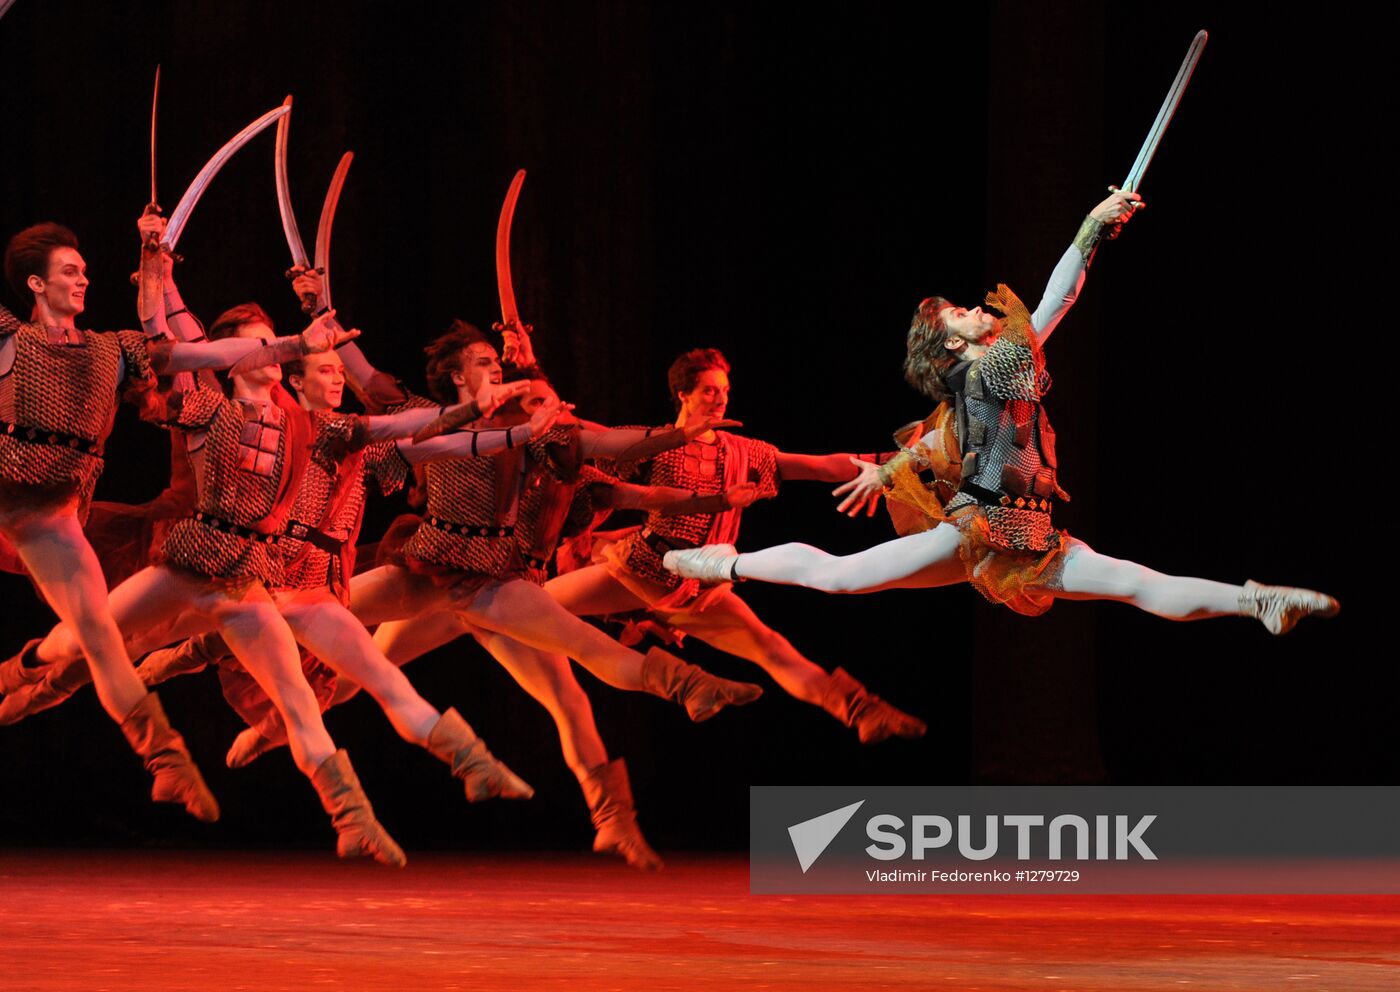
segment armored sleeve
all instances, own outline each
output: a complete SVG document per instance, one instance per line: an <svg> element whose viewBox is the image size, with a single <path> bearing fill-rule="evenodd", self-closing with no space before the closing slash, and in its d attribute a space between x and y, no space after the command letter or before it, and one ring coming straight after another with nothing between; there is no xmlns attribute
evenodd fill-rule
<svg viewBox="0 0 1400 992"><path fill-rule="evenodd" d="M998 339L977 362L976 375L991 394L1003 401L1022 400L1037 403L1049 387L1049 375L1043 368L1038 369L1033 349L1004 337Z"/></svg>
<svg viewBox="0 0 1400 992"><path fill-rule="evenodd" d="M368 444L368 430L365 418L352 415L333 413L317 414L315 419L316 433L311 446L310 458L328 474L334 476L336 472L336 466L351 454L363 449Z"/></svg>
<svg viewBox="0 0 1400 992"><path fill-rule="evenodd" d="M150 351L150 342L138 331L116 331L115 335L119 346L124 374L122 389L128 394L143 392L154 387L156 383L156 374L152 366Z"/></svg>
<svg viewBox="0 0 1400 992"><path fill-rule="evenodd" d="M643 461L623 461L611 458L594 459L594 463L602 473L618 481L631 482L648 474L649 460ZM644 425L625 425L614 429L643 431L654 429Z"/></svg>
<svg viewBox="0 0 1400 992"><path fill-rule="evenodd" d="M174 393L168 399L166 426L172 429L192 433L207 431L216 417L229 401L219 391L203 388Z"/></svg>
<svg viewBox="0 0 1400 992"><path fill-rule="evenodd" d="M382 441L370 445L366 448L364 467L366 478L375 480L382 495L389 495L405 486L412 473L412 468L402 455L397 444L390 441Z"/></svg>
<svg viewBox="0 0 1400 992"><path fill-rule="evenodd" d="M9 310L4 306L0 304L0 339L8 338L18 332L23 323Z"/></svg>
<svg viewBox="0 0 1400 992"><path fill-rule="evenodd" d="M743 437L742 442L748 446L748 481L756 483L759 490L759 498L776 497L781 479L777 461L778 449L770 443Z"/></svg>

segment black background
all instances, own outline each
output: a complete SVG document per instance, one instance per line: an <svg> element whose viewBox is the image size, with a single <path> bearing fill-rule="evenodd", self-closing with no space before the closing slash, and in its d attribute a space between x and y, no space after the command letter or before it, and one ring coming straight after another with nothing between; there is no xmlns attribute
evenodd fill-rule
<svg viewBox="0 0 1400 992"><path fill-rule="evenodd" d="M521 307L560 391L589 418L618 423L669 419L664 370L681 349L717 345L733 362L731 411L751 433L790 451L872 450L929 406L899 377L909 313L932 292L966 302L1003 280L1032 304L1084 213L1124 176L1196 29L1211 30L1204 57L1142 189L1150 206L1101 257L1049 351L1064 484L1074 496L1057 521L1100 550L1175 573L1318 586L1343 598L1344 616L1274 640L1253 621L1171 624L1121 606L1065 603L1035 621L986 605L968 588L845 598L748 583L741 595L822 666L842 666L931 725L926 739L864 748L831 718L786 696L751 666L690 641L684 655L724 675L762 680L765 699L697 728L668 703L607 689L580 670L610 752L628 758L644 827L659 849L743 846L749 784L1037 782L1194 783L1393 782L1397 677L1362 584L1390 578L1389 502L1382 474L1394 435L1360 406L1391 385L1386 259L1383 139L1394 113L1375 50L1385 29L1334 5L1312 16L1211 5L869 4L649 6L642 4L242 4L186 0L128 5L20 0L0 24L1 229L54 218L77 229L90 269L88 327L130 326L136 219L147 197L147 126L152 70L162 63L159 196L168 211L205 159L241 126L294 92L290 180L308 248L326 182L343 149L357 153L335 226L334 300L376 363L420 382L420 346L458 315L485 326L498 317L492 257L496 211L515 168L529 170L514 227L514 274ZM310 789L283 752L234 774L220 760L238 725L209 674L161 690L226 811L214 828L144 802L145 777L91 694L0 734L0 843L210 844L325 847L330 833ZM400 741L364 697L327 718L387 824L407 848L585 847L588 818L547 715L468 642L434 653L409 671L430 702L458 706L499 755L539 789L530 804L471 807L434 759ZM184 232L179 280L188 303L207 320L231 304L257 298L288 331L299 325L274 198L270 131L224 168ZM796 483L746 515L742 547L800 540L843 553L889 538L889 522L839 518L823 485ZM125 411L114 434L98 496L139 502L162 488L167 444ZM51 622L22 578L1 578L5 653ZM373 505L367 537L400 508Z"/></svg>

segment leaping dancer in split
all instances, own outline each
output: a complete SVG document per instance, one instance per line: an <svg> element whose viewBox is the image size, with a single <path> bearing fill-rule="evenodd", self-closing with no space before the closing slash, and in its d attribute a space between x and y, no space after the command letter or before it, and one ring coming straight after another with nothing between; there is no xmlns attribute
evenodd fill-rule
<svg viewBox="0 0 1400 992"><path fill-rule="evenodd" d="M680 576L713 582L753 579L847 594L968 582L987 598L1027 615L1041 615L1058 599L1103 599L1127 603L1170 620L1192 620L1226 616L1254 616L1276 635L1288 631L1303 617L1335 615L1338 601L1317 591L1247 582L1241 585L1163 574L1133 562L1106 557L1051 524L1053 501L1068 498L1058 483L1055 438L1042 403L1050 384L1042 348L1076 297L1103 233L1126 223L1143 202L1135 190L1186 85L1206 38L1199 33L1126 183L1092 210L1054 271L1034 314L1003 284L983 302L1003 317L930 296L917 307L907 336L906 381L941 406L899 456L883 466L864 466L847 491L857 499L880 489L915 512L903 537L842 558L803 544L789 544L742 555L725 543L667 552L663 564ZM916 473L932 467L937 482L927 487Z"/></svg>

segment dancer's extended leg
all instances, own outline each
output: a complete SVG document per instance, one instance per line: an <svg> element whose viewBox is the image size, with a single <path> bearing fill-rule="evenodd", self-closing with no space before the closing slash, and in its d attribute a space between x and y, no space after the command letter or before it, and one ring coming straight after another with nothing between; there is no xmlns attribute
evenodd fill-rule
<svg viewBox="0 0 1400 992"><path fill-rule="evenodd" d="M480 630L474 636L529 694L548 710L556 725L566 763L582 782L589 770L608 761L607 753L595 724L590 701L573 675L567 657L536 650L497 632Z"/></svg>
<svg viewBox="0 0 1400 992"><path fill-rule="evenodd" d="M71 633L75 654L86 658L92 666L99 699L109 715L120 724L147 693L134 671L119 629L108 606L108 593L99 561L84 536L75 515L64 513L10 520L5 529L26 568L34 578L57 615ZM41 645L38 659L48 662Z"/></svg>
<svg viewBox="0 0 1400 992"><path fill-rule="evenodd" d="M958 553L960 534L955 527L942 523L929 531L902 537L847 556L835 556L809 545L794 543L737 555L736 576L774 583L798 585L833 593L867 593L897 588L920 588L952 584L967 579ZM713 574L696 575L714 581L731 578L729 570L735 556L718 554L704 564L714 563ZM668 564L677 560L688 563L701 551L710 552L719 546L691 551L669 552L666 557ZM681 568L681 574L697 574L686 568Z"/></svg>
<svg viewBox="0 0 1400 992"><path fill-rule="evenodd" d="M278 604L297 641L345 677L368 691L379 704L401 737L414 744L425 746L432 729L441 715L419 695L399 668L388 664L368 631L354 616L326 593L317 592L280 594Z"/></svg>
<svg viewBox="0 0 1400 992"><path fill-rule="evenodd" d="M1081 541L1075 540L1066 558L1061 577L1061 588L1051 590L1056 598L1079 600L1107 600L1125 603L1167 619L1183 621L1241 614L1240 597L1244 587L1204 579L1166 575L1131 561L1113 558L1100 554Z"/></svg>

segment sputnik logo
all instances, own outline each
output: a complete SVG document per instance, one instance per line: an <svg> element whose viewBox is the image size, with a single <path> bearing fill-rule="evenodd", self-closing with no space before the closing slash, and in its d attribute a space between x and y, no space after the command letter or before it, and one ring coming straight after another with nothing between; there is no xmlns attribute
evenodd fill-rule
<svg viewBox="0 0 1400 992"><path fill-rule="evenodd" d="M788 832L803 873L816 861L863 804L865 799L788 827Z"/></svg>

